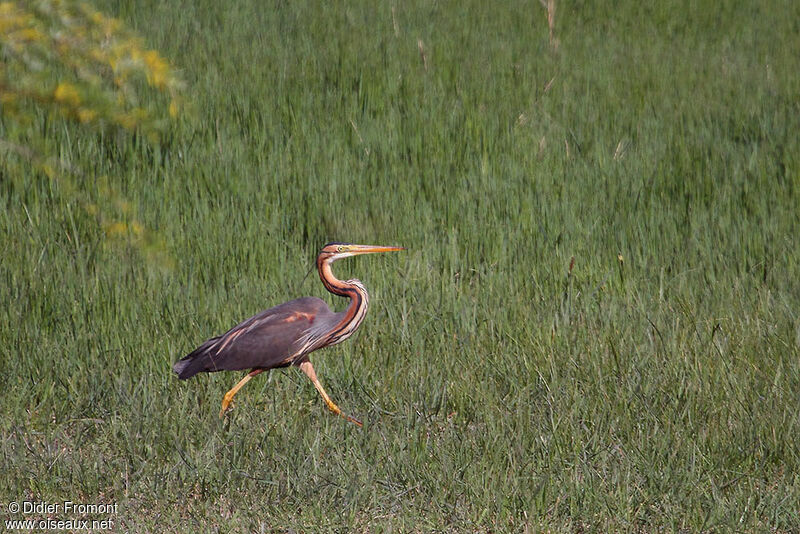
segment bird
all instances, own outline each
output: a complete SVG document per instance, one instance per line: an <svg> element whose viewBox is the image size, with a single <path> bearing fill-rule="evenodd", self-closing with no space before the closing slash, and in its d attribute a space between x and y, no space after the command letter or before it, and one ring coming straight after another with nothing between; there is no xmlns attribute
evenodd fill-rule
<svg viewBox="0 0 800 534"><path fill-rule="evenodd" d="M331 266L334 261L357 255L406 250L402 247L366 245L334 242L325 245L317 255L316 266L323 285L330 293L350 299L349 306L342 312L333 312L322 299L315 297L302 297L265 310L241 322L223 334L209 339L173 365L173 370L182 381L204 372L250 370L237 384L224 395L219 416L224 416L237 392L252 378L267 370L295 366L305 373L318 391L330 411L361 427L360 421L344 413L330 398L317 377L309 356L310 352L340 343L350 337L364 320L369 302L369 296L362 282L356 279L341 281L334 276Z"/></svg>

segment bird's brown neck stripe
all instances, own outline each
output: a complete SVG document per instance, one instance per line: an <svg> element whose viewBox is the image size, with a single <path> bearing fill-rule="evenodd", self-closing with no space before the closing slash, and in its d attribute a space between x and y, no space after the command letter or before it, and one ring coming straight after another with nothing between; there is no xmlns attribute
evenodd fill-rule
<svg viewBox="0 0 800 534"><path fill-rule="evenodd" d="M333 344L342 341L351 335L364 319L368 303L368 297L365 291L359 285L342 281L336 278L332 272L330 262L319 258L317 262L320 277L327 290L339 296L349 297L351 301L341 322L337 324L327 337L328 343Z"/></svg>

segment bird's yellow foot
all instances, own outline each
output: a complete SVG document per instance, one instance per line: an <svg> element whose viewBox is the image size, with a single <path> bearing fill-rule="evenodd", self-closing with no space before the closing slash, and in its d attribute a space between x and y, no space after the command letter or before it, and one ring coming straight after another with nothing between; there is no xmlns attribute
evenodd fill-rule
<svg viewBox="0 0 800 534"><path fill-rule="evenodd" d="M230 390L226 393L223 399L222 403L222 407L220 413L220 418L222 418L232 401L236 393L253 377L259 374L264 370L260 369L254 369L243 378Z"/></svg>
<svg viewBox="0 0 800 534"><path fill-rule="evenodd" d="M223 399L222 404L222 406L219 415L220 418L224 417L224 416L230 405L232 401L233 397L233 395L226 394Z"/></svg>
<svg viewBox="0 0 800 534"><path fill-rule="evenodd" d="M337 415L342 417L348 421L353 423L360 427L363 427L363 424L358 420L342 412L340 408L336 404L331 401L326 399L326 404L330 411Z"/></svg>

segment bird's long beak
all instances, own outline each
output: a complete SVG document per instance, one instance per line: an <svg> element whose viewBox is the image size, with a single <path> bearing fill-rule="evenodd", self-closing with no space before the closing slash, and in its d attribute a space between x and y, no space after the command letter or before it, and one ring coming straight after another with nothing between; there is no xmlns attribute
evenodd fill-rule
<svg viewBox="0 0 800 534"><path fill-rule="evenodd" d="M396 251L401 251L406 249L402 247L373 246L375 245L351 245L351 249L347 251L354 255L373 253L378 253Z"/></svg>

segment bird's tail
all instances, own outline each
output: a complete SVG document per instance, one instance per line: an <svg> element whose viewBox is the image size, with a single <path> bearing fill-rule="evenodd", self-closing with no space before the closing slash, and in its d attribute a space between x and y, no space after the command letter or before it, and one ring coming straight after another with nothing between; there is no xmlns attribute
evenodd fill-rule
<svg viewBox="0 0 800 534"><path fill-rule="evenodd" d="M173 366L173 371L177 374L179 379L185 380L201 372L210 371L209 367L210 359L207 353L207 349L216 342L219 338L214 338L209 340L192 352L178 361Z"/></svg>
<svg viewBox="0 0 800 534"><path fill-rule="evenodd" d="M187 356L173 364L173 370L178 376L178 378L184 380L189 378L202 371L201 367L199 359L195 359L191 356Z"/></svg>

